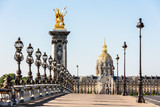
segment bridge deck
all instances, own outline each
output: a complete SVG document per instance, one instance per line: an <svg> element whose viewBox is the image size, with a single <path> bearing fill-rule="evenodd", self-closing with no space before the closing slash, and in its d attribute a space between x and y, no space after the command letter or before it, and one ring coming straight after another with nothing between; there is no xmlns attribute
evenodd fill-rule
<svg viewBox="0 0 160 107"><path fill-rule="evenodd" d="M68 94L63 96L55 98L55 99L51 97L50 96L47 100L46 97L44 100L46 101L35 101L31 103L29 103L25 105L21 105L21 107L28 106L41 106L45 107L46 106L63 107L106 107L104 106L113 107L130 107L128 106L135 107L156 107L153 105L148 103L142 104L136 103L136 98L134 97L129 96L113 95L108 95L86 94Z"/></svg>

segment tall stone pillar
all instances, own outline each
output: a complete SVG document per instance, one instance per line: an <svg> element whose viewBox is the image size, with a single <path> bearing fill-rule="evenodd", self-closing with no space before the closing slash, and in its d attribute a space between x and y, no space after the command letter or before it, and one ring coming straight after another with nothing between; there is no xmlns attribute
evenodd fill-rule
<svg viewBox="0 0 160 107"><path fill-rule="evenodd" d="M70 32L71 31L68 31L64 29L53 29L53 31L49 31L49 33L52 37L52 43L51 41L52 45L52 55L53 59L57 60L57 62L64 65L64 67L68 68L67 67L67 44L68 40L67 42L67 37Z"/></svg>

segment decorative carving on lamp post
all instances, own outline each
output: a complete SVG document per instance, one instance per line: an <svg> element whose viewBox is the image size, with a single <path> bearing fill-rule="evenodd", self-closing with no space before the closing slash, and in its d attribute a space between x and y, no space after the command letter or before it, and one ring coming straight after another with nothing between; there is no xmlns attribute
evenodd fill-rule
<svg viewBox="0 0 160 107"><path fill-rule="evenodd" d="M15 56L14 54L14 59L17 61L18 65L17 76L16 74L15 83L17 85L22 85L24 83L22 79L21 71L20 67L20 63L24 58L22 52L21 52L24 46L22 41L21 41L19 37L18 39L15 43L14 45L16 49Z"/></svg>
<svg viewBox="0 0 160 107"><path fill-rule="evenodd" d="M29 70L27 80L27 84L33 84L34 83L31 69L31 64L33 64L34 60L32 56L32 54L34 50L32 46L31 45L30 43L27 49L27 53L28 53L26 61L29 65Z"/></svg>

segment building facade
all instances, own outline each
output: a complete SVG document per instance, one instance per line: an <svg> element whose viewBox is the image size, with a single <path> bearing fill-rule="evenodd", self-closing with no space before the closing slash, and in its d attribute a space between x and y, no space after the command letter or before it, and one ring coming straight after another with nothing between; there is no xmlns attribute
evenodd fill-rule
<svg viewBox="0 0 160 107"><path fill-rule="evenodd" d="M112 57L108 54L107 50L107 46L105 42L104 43L102 51L97 60L96 69L96 76L90 75L92 76L73 76L74 82L73 80L74 86L74 92L77 93L87 93L106 94L115 94L117 91L117 76L114 76L114 67ZM143 93L146 94L159 94L160 92L160 77L158 76L144 76L143 79ZM139 89L138 82L138 76L126 76L126 86L127 94L138 94L138 87ZM123 76L120 76L119 79L119 93L120 95L123 91Z"/></svg>

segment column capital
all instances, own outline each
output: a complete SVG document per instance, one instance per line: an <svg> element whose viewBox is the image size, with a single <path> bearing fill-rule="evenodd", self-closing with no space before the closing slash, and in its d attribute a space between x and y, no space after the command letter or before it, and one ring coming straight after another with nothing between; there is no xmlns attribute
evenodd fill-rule
<svg viewBox="0 0 160 107"><path fill-rule="evenodd" d="M52 39L51 44L57 44L57 40Z"/></svg>
<svg viewBox="0 0 160 107"><path fill-rule="evenodd" d="M63 44L67 44L68 42L68 40L63 40Z"/></svg>

